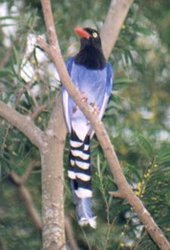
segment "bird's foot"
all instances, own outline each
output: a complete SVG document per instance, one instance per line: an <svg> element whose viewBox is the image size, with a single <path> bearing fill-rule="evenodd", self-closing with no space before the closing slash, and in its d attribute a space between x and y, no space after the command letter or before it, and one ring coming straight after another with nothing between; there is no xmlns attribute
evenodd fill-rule
<svg viewBox="0 0 170 250"><path fill-rule="evenodd" d="M88 99L88 98L85 93L86 92L80 92L81 96L81 98L82 102L83 102L87 103Z"/></svg>
<svg viewBox="0 0 170 250"><path fill-rule="evenodd" d="M81 92L80 90L81 98L82 102L87 103L88 98L87 97L84 92ZM76 111L79 110L79 108L76 104L73 108L73 113L74 113L78 112Z"/></svg>
<svg viewBox="0 0 170 250"><path fill-rule="evenodd" d="M92 112L93 114L98 115L99 113L99 109L95 103L90 103L90 105L92 108Z"/></svg>

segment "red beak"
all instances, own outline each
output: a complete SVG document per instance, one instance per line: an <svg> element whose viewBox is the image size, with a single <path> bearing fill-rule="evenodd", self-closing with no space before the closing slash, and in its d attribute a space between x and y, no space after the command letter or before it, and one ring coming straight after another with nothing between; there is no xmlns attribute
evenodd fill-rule
<svg viewBox="0 0 170 250"><path fill-rule="evenodd" d="M80 27L76 27L74 30L76 34L80 36L82 38L89 39L91 36L89 33L82 28Z"/></svg>

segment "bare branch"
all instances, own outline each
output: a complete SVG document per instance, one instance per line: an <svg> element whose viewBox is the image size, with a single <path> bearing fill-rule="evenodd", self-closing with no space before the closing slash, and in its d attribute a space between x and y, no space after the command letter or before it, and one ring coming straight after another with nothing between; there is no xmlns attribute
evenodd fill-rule
<svg viewBox="0 0 170 250"><path fill-rule="evenodd" d="M34 203L32 199L32 197L28 189L23 185L22 184L19 188L19 191L21 196L24 201L25 204L28 212L30 216L31 217L34 224L38 230L41 230L42 228L42 224L40 216L37 210L34 205Z"/></svg>
<svg viewBox="0 0 170 250"><path fill-rule="evenodd" d="M65 218L65 227L67 238L72 250L78 250L77 242L76 241L73 234L73 230L71 224L70 219L67 215Z"/></svg>
<svg viewBox="0 0 170 250"><path fill-rule="evenodd" d="M102 47L103 47L105 57L108 58L115 44L121 30L123 24L128 12L130 7L132 4L133 0L112 0L110 5L109 10L104 23L101 30Z"/></svg>
<svg viewBox="0 0 170 250"><path fill-rule="evenodd" d="M45 103L44 105L38 106L36 107L31 115L31 119L34 120L42 113L40 112L46 111L44 110L48 107L47 106Z"/></svg>
<svg viewBox="0 0 170 250"><path fill-rule="evenodd" d="M123 198L125 198L121 192L117 191L116 192L110 191L109 194L114 197L119 198L125 199Z"/></svg>
<svg viewBox="0 0 170 250"><path fill-rule="evenodd" d="M11 172L9 175L14 182L18 187L18 192L19 190L20 195L24 202L26 206L28 212L34 224L38 230L41 230L42 228L42 224L40 216L36 208L35 208L33 200L31 195L29 191L22 182L22 177L18 176L15 172Z"/></svg>
<svg viewBox="0 0 170 250"><path fill-rule="evenodd" d="M25 172L21 178L21 182L22 184L26 183L26 182L29 178L33 170L36 166L40 166L41 163L39 161L33 160L28 164L28 166Z"/></svg>
<svg viewBox="0 0 170 250"><path fill-rule="evenodd" d="M21 177L17 175L14 171L13 171L9 173L9 176L13 181L16 185L21 185L22 181L21 182Z"/></svg>
<svg viewBox="0 0 170 250"><path fill-rule="evenodd" d="M17 185L21 185L25 184L28 179L30 176L32 172L33 168L34 168L39 165L40 165L40 162L35 160L32 160L28 165L28 166L24 174L21 176L18 175L13 171L10 172L9 175L12 179Z"/></svg>
<svg viewBox="0 0 170 250"><path fill-rule="evenodd" d="M37 127L34 124L29 116L25 116L21 114L14 109L13 109L6 104L1 101L0 102L0 116L4 119L8 121L11 125L15 127L20 131L26 136L28 137L31 142L35 145L40 148L42 145L43 144L42 139L43 132Z"/></svg>
<svg viewBox="0 0 170 250"><path fill-rule="evenodd" d="M57 35L55 30L55 26L53 17L51 5L51 1L49 0L41 0L41 1L43 12L46 28L47 33L48 37L48 40L50 45L56 47L54 46L58 46L57 40Z"/></svg>

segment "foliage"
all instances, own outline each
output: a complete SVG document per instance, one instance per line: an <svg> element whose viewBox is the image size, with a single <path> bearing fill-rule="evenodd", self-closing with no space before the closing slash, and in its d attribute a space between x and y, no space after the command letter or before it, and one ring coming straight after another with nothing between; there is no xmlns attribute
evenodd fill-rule
<svg viewBox="0 0 170 250"><path fill-rule="evenodd" d="M170 212L170 194L169 190L170 178L170 152L169 100L169 49L168 22L168 1L143 1L145 5L139 1L135 1L130 11L110 60L114 64L115 72L115 87L104 120L107 129L121 161L124 172L129 182L133 187L167 237L170 238L170 226L167 219ZM38 59L41 52L37 48L26 57L26 46L28 34L44 34L44 27L40 2L36 0L30 2L9 0L0 2L6 4L6 16L1 17L0 36L0 55L3 59L0 68L0 99L14 107L23 114L32 114L36 124L43 129L46 127L49 115L53 107L55 94L60 88L54 72L47 58L43 62ZM156 249L155 245L148 236L133 211L125 201L111 197L108 192L117 189L108 169L107 162L97 141L94 137L92 144L93 179L95 201L94 206L98 219L98 228L94 231L88 228L80 229L76 222L70 192L66 182L66 212L72 219L77 242L80 249L133 249L137 250ZM22 134L1 119L0 124L0 184L1 194L0 217L0 248L12 250L17 249L41 249L41 239L31 220L27 220L27 212L23 203L18 198L17 189L9 177L9 172L14 171L19 175L23 175L29 164L34 160L39 160L39 153ZM75 52L78 44L72 30L77 24L85 26L94 25L100 28L109 5L109 1L96 1L95 7L93 1L86 1L80 2L76 0L71 1L52 1L56 23L62 51L65 57ZM35 168L27 184L39 212L41 207L40 193L40 169ZM7 35L4 30L5 27L15 27L15 32ZM26 77L23 72L25 64L27 66ZM68 148L66 144L65 159L67 158ZM43 109L37 113L38 106Z"/></svg>

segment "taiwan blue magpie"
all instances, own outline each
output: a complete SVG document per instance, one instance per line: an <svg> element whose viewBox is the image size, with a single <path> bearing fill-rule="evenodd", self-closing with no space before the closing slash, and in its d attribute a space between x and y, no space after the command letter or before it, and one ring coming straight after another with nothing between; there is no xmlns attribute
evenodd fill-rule
<svg viewBox="0 0 170 250"><path fill-rule="evenodd" d="M68 177L70 178L71 186L79 224L82 226L89 225L94 229L96 226L96 218L93 213L92 206L91 166L90 159L90 141L94 133L93 128L86 117L69 95L66 89L63 86L62 92L64 113L66 122L70 136L70 147L69 160ZM94 112L98 115L99 119L102 119L105 110L111 93L113 80L113 68L106 60L103 54L100 36L97 30L90 28L86 28L76 27L75 32L80 38L80 51L75 56L68 59L66 63L67 69L72 81L77 89L79 90L82 95L82 99L93 108Z"/></svg>

